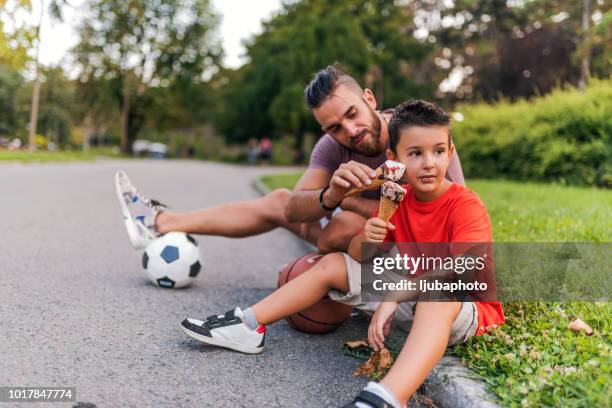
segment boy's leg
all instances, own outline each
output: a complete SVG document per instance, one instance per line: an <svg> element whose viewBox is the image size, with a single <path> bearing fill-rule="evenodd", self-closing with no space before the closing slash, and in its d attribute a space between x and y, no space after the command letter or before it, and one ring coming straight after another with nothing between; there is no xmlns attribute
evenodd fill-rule
<svg viewBox="0 0 612 408"><path fill-rule="evenodd" d="M396 361L381 382L393 393L400 404L405 404L417 390L431 371L442 357L447 347L453 322L458 315L462 306L462 302L418 302L413 323L409 334Z"/></svg>
<svg viewBox="0 0 612 408"><path fill-rule="evenodd" d="M302 311L315 304L334 289L347 293L349 290L349 283L344 255L337 253L325 255L314 267L292 280L253 306L251 308L259 324L267 325L298 312Z"/></svg>
<svg viewBox="0 0 612 408"><path fill-rule="evenodd" d="M349 291L349 285L345 257L341 254L336 253L325 256L312 268L280 288L252 307L243 311L239 307L222 315L210 316L203 320L186 318L181 324L183 331L191 337L204 343L216 345L247 353L260 353L263 349L266 325L303 310L316 303L332 289L343 291Z"/></svg>

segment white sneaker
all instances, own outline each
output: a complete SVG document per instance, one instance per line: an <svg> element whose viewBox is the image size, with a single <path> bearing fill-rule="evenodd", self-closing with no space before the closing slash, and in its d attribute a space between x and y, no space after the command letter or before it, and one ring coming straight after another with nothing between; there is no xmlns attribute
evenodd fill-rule
<svg viewBox="0 0 612 408"><path fill-rule="evenodd" d="M155 228L155 220L158 214L167 207L156 200L149 199L142 195L130 182L124 171L118 171L115 176L115 182L116 192L126 229L132 246L136 249L141 249L145 247L152 241L161 235Z"/></svg>
<svg viewBox="0 0 612 408"><path fill-rule="evenodd" d="M236 307L235 309L227 312L223 315L215 315L207 317L205 321L187 318L181 324L181 328L188 336L201 342L231 349L248 354L256 354L263 351L265 336L265 326L261 325L255 330L249 329L243 321L244 315L240 308Z"/></svg>

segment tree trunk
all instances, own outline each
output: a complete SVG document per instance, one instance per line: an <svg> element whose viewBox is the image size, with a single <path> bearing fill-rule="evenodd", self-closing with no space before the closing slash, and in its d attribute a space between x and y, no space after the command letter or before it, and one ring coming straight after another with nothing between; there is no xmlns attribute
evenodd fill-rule
<svg viewBox="0 0 612 408"><path fill-rule="evenodd" d="M36 148L35 138L37 131L37 127L39 103L40 85L40 63L39 65L40 45L41 38L40 36L41 26L43 21L45 6L45 2L41 0L41 8L39 22L36 31L36 53L35 62L36 66L35 71L35 78L33 84L29 129L28 145L28 149L33 152Z"/></svg>
<svg viewBox="0 0 612 408"><path fill-rule="evenodd" d="M581 61L581 66L580 75L578 87L581 92L585 89L590 73L590 40L588 30L589 32L590 7L589 0L583 0L582 28Z"/></svg>
<svg viewBox="0 0 612 408"><path fill-rule="evenodd" d="M37 73L33 85L32 99L31 106L30 119L29 134L28 143L28 147L30 151L34 151L36 148L35 136L36 136L37 129L38 113L39 103L40 83L38 75L38 68Z"/></svg>
<svg viewBox="0 0 612 408"><path fill-rule="evenodd" d="M121 121L121 128L120 143L121 151L127 154L131 152L128 135L129 129L129 120L130 102L129 87L128 80L126 75L123 80L122 104Z"/></svg>

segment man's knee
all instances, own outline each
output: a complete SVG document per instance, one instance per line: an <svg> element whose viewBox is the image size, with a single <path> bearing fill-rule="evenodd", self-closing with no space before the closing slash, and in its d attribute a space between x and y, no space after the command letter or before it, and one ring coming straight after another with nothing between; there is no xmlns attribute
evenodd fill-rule
<svg viewBox="0 0 612 408"><path fill-rule="evenodd" d="M358 234L363 227L365 222L365 218L353 212L345 211L334 217L326 227L322 231L317 242L317 248L320 253L328 253L336 251L346 252L352 238Z"/></svg>
<svg viewBox="0 0 612 408"><path fill-rule="evenodd" d="M269 210L270 215L273 219L273 221L280 222L284 217L284 213L286 205L288 201L289 196L291 193L289 189L279 188L281 189L276 189L267 194L264 198L266 209Z"/></svg>

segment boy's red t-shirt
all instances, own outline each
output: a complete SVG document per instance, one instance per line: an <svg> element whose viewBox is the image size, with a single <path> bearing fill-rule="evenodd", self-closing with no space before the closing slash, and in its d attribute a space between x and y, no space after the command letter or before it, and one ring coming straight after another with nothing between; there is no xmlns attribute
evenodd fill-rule
<svg viewBox="0 0 612 408"><path fill-rule="evenodd" d="M485 206L475 193L466 187L453 183L444 194L433 201L425 202L417 201L410 185L403 185L407 190L406 197L400 204L390 221L396 228L388 231L384 242L406 243L413 242L479 243L492 242L492 230L490 220ZM504 322L504 313L500 302L475 302L478 312L478 327L475 335L483 335L489 328L500 325Z"/></svg>

